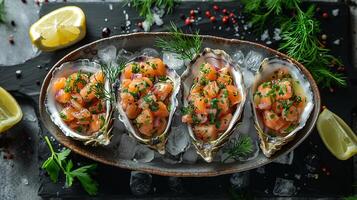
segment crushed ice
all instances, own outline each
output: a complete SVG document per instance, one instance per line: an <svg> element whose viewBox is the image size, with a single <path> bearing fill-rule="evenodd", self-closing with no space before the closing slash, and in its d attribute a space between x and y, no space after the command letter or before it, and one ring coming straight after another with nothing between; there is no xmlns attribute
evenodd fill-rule
<svg viewBox="0 0 357 200"><path fill-rule="evenodd" d="M166 148L169 153L174 156L176 156L181 153L184 152L190 143L190 140L188 132L182 130L186 130L186 128L182 125L178 127L172 127L172 129L168 137L168 142L167 140Z"/></svg>
<svg viewBox="0 0 357 200"><path fill-rule="evenodd" d="M143 163L151 162L154 158L154 151L150 149L147 146L140 144L135 147L135 154L133 160L139 162L145 162Z"/></svg>
<svg viewBox="0 0 357 200"><path fill-rule="evenodd" d="M280 178L276 178L276 180L273 191L273 194L277 196L291 196L295 194L296 190L296 188L294 184L294 181L292 180Z"/></svg>
<svg viewBox="0 0 357 200"><path fill-rule="evenodd" d="M255 51L249 51L245 58L245 66L250 70L254 72L257 72L263 59L263 55Z"/></svg>
<svg viewBox="0 0 357 200"><path fill-rule="evenodd" d="M178 54L165 51L163 53L163 62L171 69L177 70L182 68L184 65L184 60L180 59Z"/></svg>
<svg viewBox="0 0 357 200"><path fill-rule="evenodd" d="M144 195L150 192L151 191L152 179L152 175L150 174L136 171L132 171L131 174L130 179L130 183L129 183L132 194L138 196Z"/></svg>

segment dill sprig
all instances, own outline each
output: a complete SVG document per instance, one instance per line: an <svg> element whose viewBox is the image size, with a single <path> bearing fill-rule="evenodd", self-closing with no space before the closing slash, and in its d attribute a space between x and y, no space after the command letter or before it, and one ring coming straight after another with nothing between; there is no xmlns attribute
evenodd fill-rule
<svg viewBox="0 0 357 200"><path fill-rule="evenodd" d="M91 89L94 91L95 96L99 99L101 99L107 101L114 102L115 100L114 96L111 91L105 88L105 84L103 83L98 82L94 84Z"/></svg>
<svg viewBox="0 0 357 200"><path fill-rule="evenodd" d="M169 38L158 38L156 41L155 46L162 49L163 51L167 51L173 53L175 53L179 55L179 59L186 60L190 60L196 55L200 52L202 45L202 39L199 35L199 32L195 32L192 36L188 36L183 33L182 30L178 29L176 25L172 22L171 21L171 26L170 30L171 34Z"/></svg>
<svg viewBox="0 0 357 200"><path fill-rule="evenodd" d="M249 154L253 152L253 144L252 140L249 136L245 135L241 135L238 139L234 139L229 141L230 145L229 143L228 148L224 149L223 152L229 155L222 161L224 162L232 158L236 160L240 157L249 155Z"/></svg>
<svg viewBox="0 0 357 200"><path fill-rule="evenodd" d="M306 12L302 11L299 6L302 0L243 0L245 7L245 11L252 15L251 22L256 30L261 30L268 25L267 22L268 18L270 22L278 22L282 30L282 39L279 50L285 51L290 56L303 64L311 73L316 81L323 87L330 87L333 85L345 86L346 82L345 78L342 74L332 71L329 66L334 63L340 65L342 65L338 59L329 54L329 50L322 47L318 38L320 31L320 24L314 17L314 6L309 7ZM284 10L292 11L296 14L292 17L290 16L284 16Z"/></svg>
<svg viewBox="0 0 357 200"><path fill-rule="evenodd" d="M96 84L92 85L92 88L91 88L94 92L96 97L103 100L109 101L113 103L116 101L115 94L116 93L111 92L112 88L112 87L116 82L119 77L120 72L124 69L125 65L125 63L123 62L119 62L118 65L113 65L101 64L101 69L105 76L108 81L109 79L110 89L106 88L104 83L97 82Z"/></svg>
<svg viewBox="0 0 357 200"><path fill-rule="evenodd" d="M159 8L164 8L166 11L166 13L171 13L175 4L177 1L173 0L127 0L127 4L129 4L137 10L138 10L140 16L144 17L147 20L152 23L153 21L153 15L152 8L155 6Z"/></svg>
<svg viewBox="0 0 357 200"><path fill-rule="evenodd" d="M118 65L114 66L114 65L101 64L101 69L105 75L108 80L112 83L116 83L114 82L118 79L120 72L124 69L125 65L125 62L121 61L119 61Z"/></svg>
<svg viewBox="0 0 357 200"><path fill-rule="evenodd" d="M6 15L5 8L5 0L0 0L0 23L5 23L5 13Z"/></svg>
<svg viewBox="0 0 357 200"><path fill-rule="evenodd" d="M315 7L311 5L306 12L301 11L299 7L297 14L291 22L285 24L283 27L281 37L282 35L282 42L279 49L285 51L288 55L292 57L306 66L312 74L315 79L319 83L324 87L330 87L334 84L344 86L346 85L345 76L344 78L342 74L334 72L329 69L329 65L332 63L342 64L338 59L331 55L329 55L329 50L322 48L318 39L318 34L320 33L319 24L317 20L313 18Z"/></svg>

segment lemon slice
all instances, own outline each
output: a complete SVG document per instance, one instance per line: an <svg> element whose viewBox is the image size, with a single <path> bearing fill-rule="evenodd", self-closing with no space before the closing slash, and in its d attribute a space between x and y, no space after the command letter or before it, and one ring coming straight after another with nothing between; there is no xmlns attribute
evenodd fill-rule
<svg viewBox="0 0 357 200"><path fill-rule="evenodd" d="M7 130L20 121L23 115L20 107L14 98L5 90L1 87L0 88L0 133L1 133Z"/></svg>
<svg viewBox="0 0 357 200"><path fill-rule="evenodd" d="M345 160L351 157L357 153L357 137L350 127L338 116L327 109L324 109L320 115L317 121L317 129L324 143L331 153L337 158L341 160Z"/></svg>
<svg viewBox="0 0 357 200"><path fill-rule="evenodd" d="M40 49L44 51L52 51L64 48L69 46L79 41L85 37L86 33L86 27L85 16L83 12L79 7L71 6L65 6L67 7L60 8L44 16L31 26L29 32L30 38L32 43Z"/></svg>

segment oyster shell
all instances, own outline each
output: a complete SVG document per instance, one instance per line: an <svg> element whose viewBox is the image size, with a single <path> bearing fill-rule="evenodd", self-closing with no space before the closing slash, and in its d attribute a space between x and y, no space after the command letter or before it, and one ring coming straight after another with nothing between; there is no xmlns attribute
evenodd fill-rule
<svg viewBox="0 0 357 200"><path fill-rule="evenodd" d="M265 156L270 157L277 151L285 144L292 140L298 131L304 127L313 109L314 105L314 99L312 89L310 83L299 68L294 64L291 61L273 57L275 58L267 58L262 62L258 72L257 72L251 91L252 105L254 114L255 124L256 129L260 138L260 146ZM257 90L259 85L264 82L270 80L274 80L274 72L281 70L286 70L291 77L293 95L294 94L298 95L299 97L304 96L306 97L305 105L303 106L303 110L299 112L300 114L296 125L295 123L292 130L289 130L290 126L284 130L283 136L268 134L274 131L264 126L263 120L263 116L259 112L255 105L254 100L254 95Z"/></svg>
<svg viewBox="0 0 357 200"><path fill-rule="evenodd" d="M119 120L124 123L125 126L131 135L135 138L140 142L147 145L151 148L157 150L161 154L165 154L165 145L167 140L167 136L169 132L171 123L174 116L175 111L178 105L177 95L180 89L180 84L181 80L179 75L175 72L177 71L167 68L166 69L166 75L170 80L173 84L173 88L169 100L170 101L169 106L169 114L166 127L164 131L159 135L151 137L146 137L141 134L138 129L134 124L133 120L130 120L125 112L123 107L121 103L121 95L118 95L117 102L117 107L119 114ZM145 54L132 59L128 64L132 62L144 62L149 59L154 58ZM121 90L120 88L117 93L120 94ZM122 81L122 76L121 79Z"/></svg>
<svg viewBox="0 0 357 200"><path fill-rule="evenodd" d="M113 120L112 116L113 112L112 106L110 101L105 101L106 110L105 113L105 119L104 124L100 130L89 135L82 134L73 130L61 119L60 115L60 111L63 107L55 101L55 95L56 95L52 89L53 87L54 80L61 77L67 77L72 74L79 71L89 73L93 73L97 72L102 69L99 64L95 62L92 62L86 59L82 60L78 60L73 62L69 62L63 63L60 67L56 69L52 72L52 76L46 95L45 104L46 110L50 116L51 120L55 123L64 134L77 140L82 141L86 144L90 144L94 146L98 145L109 145L111 137L110 133L112 129ZM107 80L104 85L104 86L107 91L111 91L110 83Z"/></svg>
<svg viewBox="0 0 357 200"><path fill-rule="evenodd" d="M212 162L215 153L222 147L224 143L233 132L241 118L243 107L246 97L246 90L243 81L242 73L238 68L238 66L231 58L227 53L222 50L215 49L205 48L201 54L196 56L190 63L185 72L181 76L183 88L182 92L182 96L183 106L187 107L189 105L188 98L195 79L198 75L201 64L208 63L217 68L222 68L228 66L230 74L233 80L234 85L236 86L241 96L241 102L237 106L233 114L232 120L230 122L227 129L215 140L207 141L206 142L197 138L196 137L193 131L193 126L190 124L188 124L188 128L189 134L196 149L198 154L207 162Z"/></svg>

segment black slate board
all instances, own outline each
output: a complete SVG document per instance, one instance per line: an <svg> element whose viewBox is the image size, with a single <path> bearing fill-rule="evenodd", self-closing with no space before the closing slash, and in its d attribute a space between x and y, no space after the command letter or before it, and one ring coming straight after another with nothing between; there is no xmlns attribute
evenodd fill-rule
<svg viewBox="0 0 357 200"><path fill-rule="evenodd" d="M234 197L235 194L243 192L255 197L273 197L272 192L276 178L293 179L297 190L294 196L303 197L340 197L350 195L353 191L353 165L352 160L346 161L339 161L332 156L323 145L315 130L308 139L294 151L294 160L292 165L270 164L264 167L265 173L261 174L254 170L249 171L249 183L244 191L231 189L230 181L231 175L227 175L210 178L179 178L180 186L173 187L168 177L153 176L151 192L143 197L159 197L164 198L174 197L182 199L189 198L196 198L219 199ZM112 30L112 34L122 34L121 26L125 23L123 8L129 14L133 29L136 23L142 20L131 8L123 7L122 3L111 3L114 9L110 12L108 3L47 3L42 6L40 13L42 15L65 5L76 5L82 8L86 14L87 20L87 36L83 41L69 48L53 53L43 53L38 57L23 64L16 66L0 68L0 74L7 74L0 79L0 85L9 90L15 90L32 96L36 99L40 86L35 84L35 80L42 80L47 72L46 68L50 67L65 54L82 45L100 38L102 27L108 27ZM344 89L337 89L333 94L327 90L321 91L323 103L333 110L348 122L352 122L352 109L357 110L357 96L352 92L357 90L356 74L351 64L350 44L349 11L347 6L343 4L337 4L317 3L321 10L331 13L332 9L340 8L339 17L332 17L326 20L321 20L323 30L329 37L328 47L332 49L332 53L340 57L346 66L349 76L350 86ZM99 198L131 198L132 194L129 185L130 171L99 164L95 178L99 181ZM40 169L41 186L39 190L39 195L44 198L57 197L87 197L78 184L69 189L65 189L63 181L56 184L51 183L46 174ZM191 29L183 25L183 21L179 18L178 13L183 13L187 15L190 9L199 7L204 11L208 8L212 8L213 2L198 3L192 2L185 2L175 9L175 13L164 18L166 26L172 21L185 30ZM234 35L232 29L228 31L222 26L223 31L218 31L219 23L215 30L210 22L205 18L198 25L191 28L200 29L200 33L225 37L243 39ZM220 8L224 7L240 11L242 6L237 2L222 2L216 3ZM40 161L45 159L49 152L45 144L41 142L39 148ZM92 163L92 161L73 154L72 159L77 163ZM241 28L240 35L254 42L255 38ZM19 69L23 70L23 78L17 80L14 72ZM152 31L166 31L165 27L154 26ZM343 38L339 46L333 45L332 41L339 38ZM311 161L306 161L306 157L315 155L319 158ZM330 172L329 176L322 169L326 169ZM277 43L273 43L271 47L276 47ZM44 131L43 135L50 135ZM319 178L315 179L316 173ZM115 25L119 29L114 29ZM309 164L310 168L305 167Z"/></svg>

